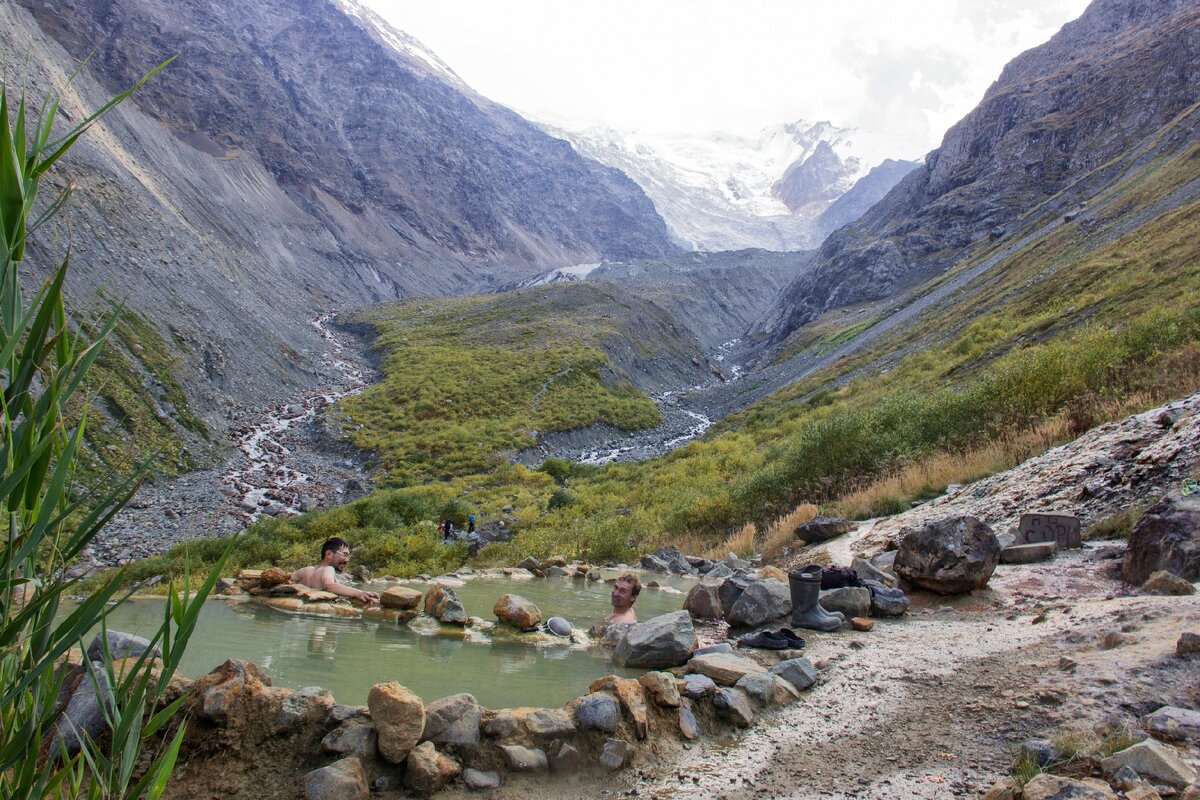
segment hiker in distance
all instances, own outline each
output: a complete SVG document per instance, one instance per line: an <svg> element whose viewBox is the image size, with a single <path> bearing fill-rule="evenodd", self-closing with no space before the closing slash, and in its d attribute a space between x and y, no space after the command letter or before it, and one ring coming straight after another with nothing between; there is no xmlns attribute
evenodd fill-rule
<svg viewBox="0 0 1200 800"><path fill-rule="evenodd" d="M301 568L291 575L292 582L299 583L314 589L321 590L362 602L375 603L379 602L379 595L374 592L362 590L340 584L335 575L342 572L351 555L350 546L346 541L338 537L332 537L324 542L321 547L321 560L318 565Z"/></svg>
<svg viewBox="0 0 1200 800"><path fill-rule="evenodd" d="M617 578L613 585L610 600L614 611L605 620L605 624L636 623L637 619L633 606L641 590L641 584L637 577L631 574L626 574Z"/></svg>

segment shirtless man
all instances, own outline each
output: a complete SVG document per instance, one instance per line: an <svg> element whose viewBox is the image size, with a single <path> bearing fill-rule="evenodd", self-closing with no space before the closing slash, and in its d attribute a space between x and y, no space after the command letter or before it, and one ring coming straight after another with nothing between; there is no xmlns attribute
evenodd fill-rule
<svg viewBox="0 0 1200 800"><path fill-rule="evenodd" d="M617 578L613 585L610 600L614 611L605 620L605 624L636 623L637 619L633 606L641 589L641 584L637 577L631 574L626 574Z"/></svg>
<svg viewBox="0 0 1200 800"><path fill-rule="evenodd" d="M346 586L337 581L335 573L341 573L350 558L350 547L346 541L336 536L324 542L321 547L321 561L318 565L301 568L291 575L292 582L302 584L314 589L326 591L355 600L370 603L378 602L380 597L377 593Z"/></svg>

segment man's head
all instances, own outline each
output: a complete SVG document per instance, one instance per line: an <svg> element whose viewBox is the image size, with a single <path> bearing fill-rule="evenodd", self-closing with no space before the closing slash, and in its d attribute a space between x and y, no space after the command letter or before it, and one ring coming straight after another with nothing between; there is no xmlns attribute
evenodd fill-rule
<svg viewBox="0 0 1200 800"><path fill-rule="evenodd" d="M641 585L637 577L631 574L626 574L617 578L614 583L611 594L611 603L614 609L619 612L631 607L640 593Z"/></svg>
<svg viewBox="0 0 1200 800"><path fill-rule="evenodd" d="M339 537L331 537L321 545L321 562L330 564L336 571L341 572L350 558L350 546L345 540Z"/></svg>

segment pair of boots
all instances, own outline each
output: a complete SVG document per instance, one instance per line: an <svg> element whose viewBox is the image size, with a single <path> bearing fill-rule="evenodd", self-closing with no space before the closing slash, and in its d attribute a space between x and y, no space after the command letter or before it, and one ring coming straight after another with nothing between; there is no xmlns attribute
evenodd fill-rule
<svg viewBox="0 0 1200 800"><path fill-rule="evenodd" d="M846 623L843 613L827 611L819 605L819 594L821 589L822 569L821 565L812 565L790 571L788 575L792 606L791 626L826 632L837 630Z"/></svg>

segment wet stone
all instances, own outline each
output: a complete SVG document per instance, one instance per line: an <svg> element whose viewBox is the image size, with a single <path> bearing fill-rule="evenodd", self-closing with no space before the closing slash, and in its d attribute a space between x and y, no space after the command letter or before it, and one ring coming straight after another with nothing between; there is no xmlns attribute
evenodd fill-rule
<svg viewBox="0 0 1200 800"><path fill-rule="evenodd" d="M574 712L576 722L580 730L594 730L612 733L616 731L620 716L620 709L616 700L607 694L597 693L592 693L583 697L576 706Z"/></svg>
<svg viewBox="0 0 1200 800"><path fill-rule="evenodd" d="M699 674L689 674L684 676L685 686L682 693L687 698L698 699L714 693L717 688L715 681L707 676Z"/></svg>
<svg viewBox="0 0 1200 800"><path fill-rule="evenodd" d="M517 772L545 772L548 768L548 763L545 752L539 748L528 748L517 745L500 745L499 748L503 753L508 768Z"/></svg>
<svg viewBox="0 0 1200 800"><path fill-rule="evenodd" d="M610 738L605 741L599 759L600 763L612 770L622 769L628 762L635 750L634 745L619 739Z"/></svg>
<svg viewBox="0 0 1200 800"><path fill-rule="evenodd" d="M470 789L474 791L481 791L495 789L501 785L501 776L499 772L495 771L483 771L472 768L468 768L463 771L462 776L463 783Z"/></svg>

